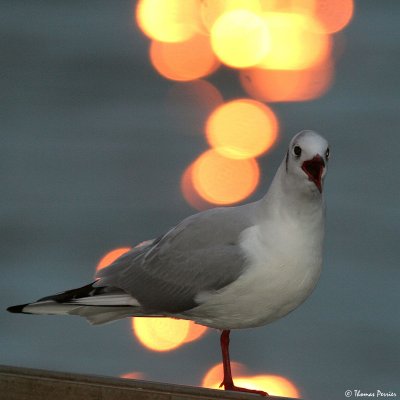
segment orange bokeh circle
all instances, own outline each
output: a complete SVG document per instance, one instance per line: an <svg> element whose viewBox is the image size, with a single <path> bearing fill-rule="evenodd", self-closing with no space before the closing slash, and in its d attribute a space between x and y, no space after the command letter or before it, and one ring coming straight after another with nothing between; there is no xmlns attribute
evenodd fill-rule
<svg viewBox="0 0 400 400"><path fill-rule="evenodd" d="M118 248L111 251L105 254L100 260L96 268L96 272L106 267L111 264L117 259L124 254L131 250L131 248L129 247L121 247L123 248Z"/></svg>
<svg viewBox="0 0 400 400"><path fill-rule="evenodd" d="M301 398L299 389L287 378L279 375L271 374L250 375L246 373L245 365L235 362L231 362L231 367L234 378L234 382L237 386L255 390L261 390L266 391L269 395L296 398ZM201 386L216 389L221 389L220 386L223 376L223 368L222 363L216 365L208 370L203 379Z"/></svg>
<svg viewBox="0 0 400 400"><path fill-rule="evenodd" d="M270 12L263 15L265 23L268 27L271 37L271 46L270 50L258 64L257 66L261 68L271 69L298 70L309 68L321 62L329 57L331 50L331 40L329 36L321 32L322 30L321 25L316 18L306 15L295 13L279 12Z"/></svg>
<svg viewBox="0 0 400 400"><path fill-rule="evenodd" d="M197 0L187 0L183 1L179 0L141 0L137 3L136 10L136 21L142 32L152 39L164 42L174 43L187 40L195 34L200 24L200 19Z"/></svg>
<svg viewBox="0 0 400 400"><path fill-rule="evenodd" d="M172 80L181 81L189 81L206 76L214 72L218 68L219 63L213 52L209 41L207 37L198 34L193 36L189 39L183 42L175 43L165 43L157 41L152 41L150 48L150 57L153 67L164 77Z"/></svg>
<svg viewBox="0 0 400 400"><path fill-rule="evenodd" d="M232 11L222 14L215 22L211 30L211 41L212 47L215 53L222 62L233 68L243 68L253 66L260 62L267 53L270 47L270 37L268 29L262 17L253 12L243 9L237 9Z"/></svg>
<svg viewBox="0 0 400 400"><path fill-rule="evenodd" d="M222 156L219 152L214 149L210 149L199 156L192 165L192 173L193 185L197 193L208 202L215 204L231 204L239 202L249 196L255 189L259 181L260 171L256 160L251 158L240 160L230 159Z"/></svg>
<svg viewBox="0 0 400 400"><path fill-rule="evenodd" d="M206 133L207 139L211 147L215 148L220 154L226 157L236 159L245 159L259 156L267 151L274 143L278 135L278 121L273 111L267 106L257 101L248 99L238 99L223 104L214 110L214 111L209 117L206 124Z"/></svg>
<svg viewBox="0 0 400 400"><path fill-rule="evenodd" d="M203 326L197 325L190 321L170 318L148 317L136 317L132 319L132 329L135 335L142 345L151 350L161 352L174 350L186 343L199 339L206 332L207 328Z"/></svg>
<svg viewBox="0 0 400 400"><path fill-rule="evenodd" d="M240 81L245 91L252 97L258 100L273 102L283 102L308 101L322 96L331 86L333 81L334 69L333 64L330 60L310 68L301 70L272 70L257 68L246 69L240 72Z"/></svg>

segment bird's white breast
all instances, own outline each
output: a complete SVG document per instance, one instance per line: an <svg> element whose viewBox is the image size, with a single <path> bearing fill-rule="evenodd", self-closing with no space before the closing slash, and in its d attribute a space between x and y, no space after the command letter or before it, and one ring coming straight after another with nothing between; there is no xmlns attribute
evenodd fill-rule
<svg viewBox="0 0 400 400"><path fill-rule="evenodd" d="M285 315L303 303L313 290L319 278L322 261L322 243L323 228L316 226L302 226L296 223L288 222L265 227L260 224L247 229L241 235L241 247L247 259L247 268L240 278L217 293L204 294L203 304L197 308L196 313L198 322L221 329L247 328L263 325L273 321Z"/></svg>

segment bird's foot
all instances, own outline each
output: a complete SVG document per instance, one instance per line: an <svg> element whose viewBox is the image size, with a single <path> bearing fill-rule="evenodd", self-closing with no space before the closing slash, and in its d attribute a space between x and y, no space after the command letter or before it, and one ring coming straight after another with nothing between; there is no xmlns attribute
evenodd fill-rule
<svg viewBox="0 0 400 400"><path fill-rule="evenodd" d="M229 382L229 383L222 382L220 385L221 388L223 386L225 390L233 391L237 391L242 392L255 394L260 395L265 397L270 395L267 392L259 390L249 389L241 387L236 386L232 383Z"/></svg>

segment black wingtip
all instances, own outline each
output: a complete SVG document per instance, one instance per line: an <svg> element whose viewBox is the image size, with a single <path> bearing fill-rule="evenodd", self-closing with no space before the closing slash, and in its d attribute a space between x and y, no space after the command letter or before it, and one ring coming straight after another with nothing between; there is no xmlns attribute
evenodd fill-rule
<svg viewBox="0 0 400 400"><path fill-rule="evenodd" d="M7 310L8 311L12 313L26 313L23 310L29 303L25 304L19 305L8 307Z"/></svg>

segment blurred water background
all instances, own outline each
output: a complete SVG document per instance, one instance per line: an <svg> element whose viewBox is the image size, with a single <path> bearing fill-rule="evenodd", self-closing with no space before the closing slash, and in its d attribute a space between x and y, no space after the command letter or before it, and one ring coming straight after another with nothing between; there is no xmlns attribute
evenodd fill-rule
<svg viewBox="0 0 400 400"><path fill-rule="evenodd" d="M195 210L186 203L180 191L180 178L186 167L207 146L199 126L187 126L179 117L180 113L190 113L190 107L167 102L172 83L160 77L151 67L147 55L148 41L133 23L134 3L126 0L110 1L0 1L1 106L0 169L0 244L1 248L0 313L0 364L114 376L133 371L142 372L146 379L199 386L206 371L220 360L218 334L212 331L201 340L167 353L150 352L133 338L128 319L93 329L82 318L11 315L4 308L90 282L98 259L111 248L133 245L162 233ZM346 389L393 391L400 395L399 238L400 234L398 141L400 121L400 35L399 30L400 2L393 0L382 2L367 0L357 2L354 18L340 39L344 51L337 64L335 82L326 96L311 102L272 104L282 124L277 145L260 160L263 181L251 200L263 195L284 153L289 138L300 129L315 129L330 140L332 156L326 186L328 213L325 265L321 280L313 296L298 310L270 326L232 333L232 358L245 364L252 373L277 373L292 379L306 399L342 399ZM228 70L214 77L226 99L245 96L242 89Z"/></svg>

